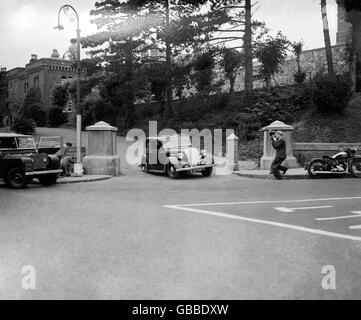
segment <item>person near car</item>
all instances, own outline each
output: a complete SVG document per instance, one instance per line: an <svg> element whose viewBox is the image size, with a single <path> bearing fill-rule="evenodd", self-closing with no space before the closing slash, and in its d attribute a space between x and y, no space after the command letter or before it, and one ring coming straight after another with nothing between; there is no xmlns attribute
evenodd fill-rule
<svg viewBox="0 0 361 320"><path fill-rule="evenodd" d="M66 176L71 176L73 169L74 162L72 158L69 154L70 149L72 146L72 144L68 142L64 145L64 149L62 154L60 154L61 152L61 150L55 155L60 156L61 156L61 159L60 166L63 171L63 175Z"/></svg>
<svg viewBox="0 0 361 320"><path fill-rule="evenodd" d="M275 159L273 161L271 165L271 172L269 173L274 174L274 175L277 179L281 179L280 171L284 174L287 172L288 168L283 166L282 165L287 156L286 151L286 143L284 139L283 138L283 133L282 131L278 131L273 134L273 132L271 136L272 141L272 145L273 147L276 151Z"/></svg>

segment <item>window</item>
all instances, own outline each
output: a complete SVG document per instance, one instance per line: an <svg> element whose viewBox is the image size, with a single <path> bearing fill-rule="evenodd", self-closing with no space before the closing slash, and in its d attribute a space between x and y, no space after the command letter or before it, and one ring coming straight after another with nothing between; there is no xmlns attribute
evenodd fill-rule
<svg viewBox="0 0 361 320"><path fill-rule="evenodd" d="M35 76L33 80L33 86L35 87L39 87L39 76Z"/></svg>
<svg viewBox="0 0 361 320"><path fill-rule="evenodd" d="M24 85L24 93L26 94L28 92L29 86L28 82L25 82Z"/></svg>
<svg viewBox="0 0 361 320"><path fill-rule="evenodd" d="M63 85L66 81L66 77L64 76L62 76L61 79L61 84Z"/></svg>
<svg viewBox="0 0 361 320"><path fill-rule="evenodd" d="M70 113L73 112L73 101L69 100L64 109L65 114L66 113Z"/></svg>
<svg viewBox="0 0 361 320"><path fill-rule="evenodd" d="M16 142L15 138L1 138L0 141L0 149L8 149L17 148Z"/></svg>

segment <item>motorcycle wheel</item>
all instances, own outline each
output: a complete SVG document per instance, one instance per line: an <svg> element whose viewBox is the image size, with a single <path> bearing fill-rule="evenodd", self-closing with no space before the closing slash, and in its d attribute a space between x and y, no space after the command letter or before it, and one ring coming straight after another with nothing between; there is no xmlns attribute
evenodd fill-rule
<svg viewBox="0 0 361 320"><path fill-rule="evenodd" d="M350 171L353 176L357 178L361 178L361 159L353 159L350 165Z"/></svg>
<svg viewBox="0 0 361 320"><path fill-rule="evenodd" d="M324 160L319 159L315 159L310 162L308 166L308 173L311 178L316 179L322 178L322 174L318 174L315 172L319 171L323 171L326 164Z"/></svg>

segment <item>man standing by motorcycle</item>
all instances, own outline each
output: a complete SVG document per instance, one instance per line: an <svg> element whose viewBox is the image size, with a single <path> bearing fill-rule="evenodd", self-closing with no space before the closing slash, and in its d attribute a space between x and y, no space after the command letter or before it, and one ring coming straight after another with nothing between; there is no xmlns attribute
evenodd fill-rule
<svg viewBox="0 0 361 320"><path fill-rule="evenodd" d="M284 175L287 171L289 169L281 165L287 157L286 150L286 143L283 138L283 133L282 131L278 131L276 132L271 132L272 145L273 147L276 151L276 155L274 160L271 165L271 172L269 173L274 174L274 175L276 179L281 179L283 178L280 174L281 171Z"/></svg>

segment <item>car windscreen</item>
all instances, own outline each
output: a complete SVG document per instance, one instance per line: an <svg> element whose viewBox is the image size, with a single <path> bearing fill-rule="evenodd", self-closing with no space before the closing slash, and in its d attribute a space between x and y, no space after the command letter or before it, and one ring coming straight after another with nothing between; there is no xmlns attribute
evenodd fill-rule
<svg viewBox="0 0 361 320"><path fill-rule="evenodd" d="M179 136L169 136L167 139L163 144L165 148L178 147L187 147L191 146L191 142L189 136L184 136L186 135L181 136L181 135Z"/></svg>
<svg viewBox="0 0 361 320"><path fill-rule="evenodd" d="M35 143L33 138L31 137L20 137L22 138L17 138L18 146L19 149L35 149Z"/></svg>
<svg viewBox="0 0 361 320"><path fill-rule="evenodd" d="M5 138L0 138L0 149L13 149L17 148L16 142L14 137L7 137Z"/></svg>

